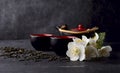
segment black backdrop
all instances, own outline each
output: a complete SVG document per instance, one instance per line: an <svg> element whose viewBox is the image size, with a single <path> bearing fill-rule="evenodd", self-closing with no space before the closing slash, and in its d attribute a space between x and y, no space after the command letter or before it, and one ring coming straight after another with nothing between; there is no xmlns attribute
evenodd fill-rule
<svg viewBox="0 0 120 73"><path fill-rule="evenodd" d="M93 3L93 7L92 22L90 22L94 24L92 25L96 25L100 27L100 31L105 31L107 33L106 37L106 41L111 42L120 42L120 34L119 36L120 32L119 33L120 29L120 25L119 27L120 23L120 7L119 9L120 5L120 2L117 0L94 0Z"/></svg>
<svg viewBox="0 0 120 73"><path fill-rule="evenodd" d="M92 26L98 26L100 27L100 31L104 31L107 32L107 36L106 40L108 41L117 42L115 41L120 41L118 38L120 37L117 33L119 33L119 26L118 26L120 23L120 14L119 16L120 10L119 5L119 1L111 0L0 0L0 40L7 39L24 39L29 38L29 34L34 33L52 33L57 35L59 34L55 27L62 24L67 24L71 27L75 27L80 23L87 27Z"/></svg>
<svg viewBox="0 0 120 73"><path fill-rule="evenodd" d="M0 39L24 39L29 37L29 34L34 33L52 33L58 35L58 32L55 27L62 24L67 24L71 27L75 27L80 23L85 24L83 25L90 24L91 18L91 14L92 2L89 0L0 0Z"/></svg>

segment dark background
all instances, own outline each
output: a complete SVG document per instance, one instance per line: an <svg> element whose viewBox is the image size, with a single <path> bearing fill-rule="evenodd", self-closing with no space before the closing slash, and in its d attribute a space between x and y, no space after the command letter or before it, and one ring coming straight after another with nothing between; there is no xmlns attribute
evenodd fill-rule
<svg viewBox="0 0 120 73"><path fill-rule="evenodd" d="M120 7L119 9L120 5L120 2L117 0L93 0L93 9L92 18L92 22L90 22L94 24L92 25L96 25L100 27L100 31L105 31L107 33L106 37L106 41L109 42L120 42L120 38L119 40L120 37L119 32L120 34L119 30L120 32L120 26L119 28L120 22Z"/></svg>
<svg viewBox="0 0 120 73"><path fill-rule="evenodd" d="M71 26L74 26L79 24L80 23L87 25L85 24L90 24L91 18L91 14L92 2L89 0L0 0L0 34L0 39L21 39L28 38L30 33L51 33L58 34L58 32L55 27L62 24L67 24Z"/></svg>
<svg viewBox="0 0 120 73"><path fill-rule="evenodd" d="M98 26L101 29L98 31L104 31L107 33L106 40L107 41L114 42L118 42L120 41L119 38L120 36L118 35L119 31L120 18L120 14L119 1L111 0L0 0L0 40L15 39L28 39L30 34L33 33L52 33L56 35L58 35L59 34L56 28L55 27L62 24L68 24L70 28L71 27L75 27L79 24L81 23L82 24L86 27Z"/></svg>

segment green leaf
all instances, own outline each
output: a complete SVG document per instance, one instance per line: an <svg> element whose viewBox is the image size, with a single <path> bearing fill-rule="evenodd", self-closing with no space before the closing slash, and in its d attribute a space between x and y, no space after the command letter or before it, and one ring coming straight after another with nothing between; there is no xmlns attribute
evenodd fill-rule
<svg viewBox="0 0 120 73"><path fill-rule="evenodd" d="M100 49L103 45L105 38L106 33L104 32L102 32L97 35L99 35L99 39L97 41L97 48Z"/></svg>

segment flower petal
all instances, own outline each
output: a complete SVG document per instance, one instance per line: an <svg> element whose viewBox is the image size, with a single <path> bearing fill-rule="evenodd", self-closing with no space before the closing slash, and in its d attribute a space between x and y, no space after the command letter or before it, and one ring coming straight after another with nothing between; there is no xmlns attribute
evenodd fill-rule
<svg viewBox="0 0 120 73"><path fill-rule="evenodd" d="M79 56L79 61L81 61L85 60L85 53L81 53Z"/></svg>
<svg viewBox="0 0 120 73"><path fill-rule="evenodd" d="M110 51L108 52L112 51L112 47L110 46L104 46L100 49L106 49L106 51Z"/></svg>
<svg viewBox="0 0 120 73"><path fill-rule="evenodd" d="M90 59L93 58L98 57L98 52L96 48L90 45L91 46L87 46L85 51L86 59Z"/></svg>
<svg viewBox="0 0 120 73"><path fill-rule="evenodd" d="M99 49L99 51L98 49L99 57L109 57L110 55L110 53L109 52L102 50L104 49Z"/></svg>
<svg viewBox="0 0 120 73"><path fill-rule="evenodd" d="M71 55L71 54L69 50L67 50L66 54L69 58Z"/></svg>
<svg viewBox="0 0 120 73"><path fill-rule="evenodd" d="M67 50L66 55L69 57L79 56L79 55L81 52L79 48L74 46L73 48Z"/></svg>
<svg viewBox="0 0 120 73"><path fill-rule="evenodd" d="M70 57L70 60L73 61L77 61L79 58L79 56L73 56L75 57Z"/></svg>
<svg viewBox="0 0 120 73"><path fill-rule="evenodd" d="M96 42L99 38L99 36L96 32L95 35L93 38Z"/></svg>
<svg viewBox="0 0 120 73"><path fill-rule="evenodd" d="M88 44L89 40L86 36L85 37L83 34L82 39L85 43L85 46Z"/></svg>
<svg viewBox="0 0 120 73"><path fill-rule="evenodd" d="M68 49L70 49L75 46L75 43L73 42L69 42L68 45Z"/></svg>
<svg viewBox="0 0 120 73"><path fill-rule="evenodd" d="M99 38L99 36L96 32L94 37L89 39L89 40L90 45L94 45L92 46L96 47L96 42Z"/></svg>
<svg viewBox="0 0 120 73"><path fill-rule="evenodd" d="M79 48L81 47L77 47L74 43L75 42L70 42L72 43L69 43L69 47L66 53L67 56L70 57L71 62L72 61L77 61L79 59L79 55L81 52ZM70 46L70 44L73 45L74 46Z"/></svg>
<svg viewBox="0 0 120 73"><path fill-rule="evenodd" d="M104 46L100 49L98 49L99 57L109 57L110 55L110 53L112 50L111 46Z"/></svg>
<svg viewBox="0 0 120 73"><path fill-rule="evenodd" d="M83 34L82 36L82 40L86 41L87 40L89 39L85 36Z"/></svg>
<svg viewBox="0 0 120 73"><path fill-rule="evenodd" d="M96 47L97 45L96 41L90 38L89 41L89 45Z"/></svg>
<svg viewBox="0 0 120 73"><path fill-rule="evenodd" d="M79 57L79 61L81 61L85 60L85 47L83 46L81 46L80 51Z"/></svg>
<svg viewBox="0 0 120 73"><path fill-rule="evenodd" d="M73 42L78 43L80 43L84 41L79 38L73 38Z"/></svg>

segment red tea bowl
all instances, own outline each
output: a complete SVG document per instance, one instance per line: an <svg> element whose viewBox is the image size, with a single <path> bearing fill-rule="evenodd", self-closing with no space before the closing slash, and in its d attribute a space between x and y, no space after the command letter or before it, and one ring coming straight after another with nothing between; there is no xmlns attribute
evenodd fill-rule
<svg viewBox="0 0 120 73"><path fill-rule="evenodd" d="M51 51L52 49L51 48L51 44L50 39L52 38L49 38L53 36L53 34L31 34L30 36L30 40L32 45L36 50L41 51Z"/></svg>
<svg viewBox="0 0 120 73"><path fill-rule="evenodd" d="M52 36L51 39L51 46L54 52L59 56L66 56L66 52L68 48L67 47L68 43L71 42L74 37L75 36Z"/></svg>

